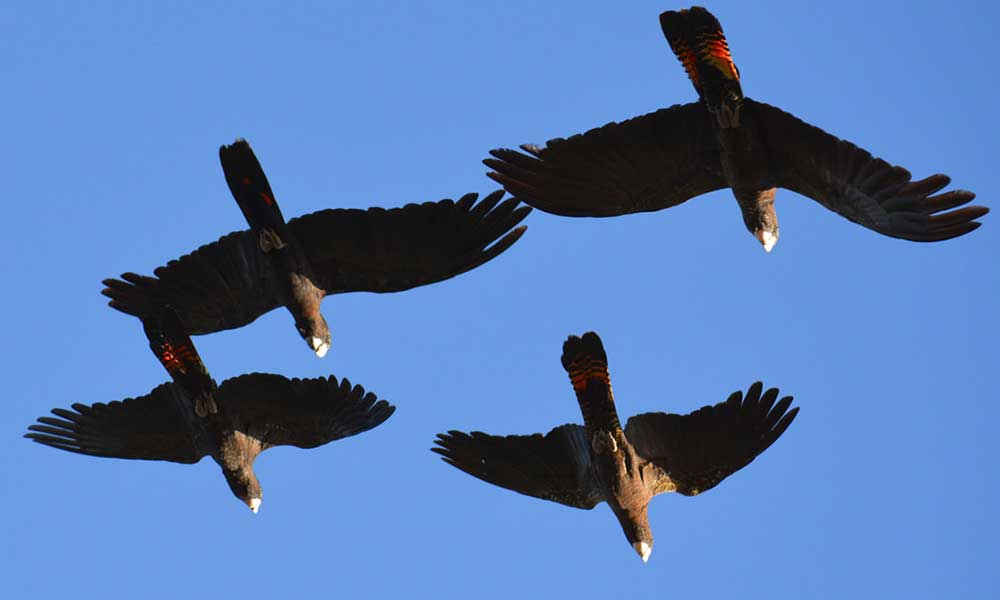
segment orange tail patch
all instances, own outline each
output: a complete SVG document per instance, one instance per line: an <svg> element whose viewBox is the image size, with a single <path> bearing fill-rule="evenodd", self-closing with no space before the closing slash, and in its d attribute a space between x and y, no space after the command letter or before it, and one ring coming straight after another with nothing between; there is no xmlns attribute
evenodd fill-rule
<svg viewBox="0 0 1000 600"><path fill-rule="evenodd" d="M720 31L698 34L698 53L701 59L719 70L726 78L738 81L739 77L738 70L733 60L724 34Z"/></svg>
<svg viewBox="0 0 1000 600"><path fill-rule="evenodd" d="M692 49L682 42L677 42L672 48L676 56L681 62L686 73L697 89L700 84L698 71L697 67L698 57Z"/></svg>
<svg viewBox="0 0 1000 600"><path fill-rule="evenodd" d="M728 80L739 81L739 72L733 60L722 28L717 18L704 8L694 7L677 11L666 11L660 15L661 28L671 48L682 65L695 87L700 89L704 77L710 76L709 72L699 71L707 65L715 69Z"/></svg>
<svg viewBox="0 0 1000 600"><path fill-rule="evenodd" d="M596 379L610 388L610 380L606 364L605 362L590 356L580 356L568 366L569 376L575 392L582 392L586 390L588 381L592 379Z"/></svg>
<svg viewBox="0 0 1000 600"><path fill-rule="evenodd" d="M696 34L696 45L693 49L685 42L679 41L673 44L672 48L676 56L682 64L689 78L696 87L700 87L699 63L707 64L721 72L727 79L739 81L739 72L733 60L726 40L722 32Z"/></svg>
<svg viewBox="0 0 1000 600"><path fill-rule="evenodd" d="M200 356L191 344L174 345L168 342L164 342L158 347L157 357L169 373L187 374L189 365L201 363Z"/></svg>

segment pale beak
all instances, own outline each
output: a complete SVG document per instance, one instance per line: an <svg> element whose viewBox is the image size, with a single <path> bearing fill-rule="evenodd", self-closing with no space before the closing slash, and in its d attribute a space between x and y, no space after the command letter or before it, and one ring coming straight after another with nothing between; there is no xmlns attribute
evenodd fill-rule
<svg viewBox="0 0 1000 600"><path fill-rule="evenodd" d="M262 500L261 498L251 498L249 502L249 506L251 510L256 515L258 511L261 504Z"/></svg>
<svg viewBox="0 0 1000 600"><path fill-rule="evenodd" d="M639 555L644 563L647 562L652 551L652 546L645 542L640 541L633 544L633 547Z"/></svg>
<svg viewBox="0 0 1000 600"><path fill-rule="evenodd" d="M316 337L310 337L309 343L318 358L323 358L329 350L330 345L321 339Z"/></svg>
<svg viewBox="0 0 1000 600"><path fill-rule="evenodd" d="M762 245L765 251L769 253L777 242L778 241L778 237L770 232L765 230L758 230L754 232L754 236Z"/></svg>

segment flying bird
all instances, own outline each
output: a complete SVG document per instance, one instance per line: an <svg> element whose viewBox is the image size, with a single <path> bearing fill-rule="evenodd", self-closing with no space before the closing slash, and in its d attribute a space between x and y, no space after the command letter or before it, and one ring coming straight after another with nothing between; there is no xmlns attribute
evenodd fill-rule
<svg viewBox="0 0 1000 600"><path fill-rule="evenodd" d="M628 541L646 563L654 545L647 514L648 504L656 494L672 492L693 496L710 489L760 455L789 427L799 408L790 409L791 396L779 399L776 387L764 391L760 381L751 385L745 395L737 390L726 401L682 415L657 412L631 416L622 430L612 394L605 351L598 335L590 331L581 337L570 336L563 345L562 363L571 380L585 425L564 424L545 434L500 436L477 432L450 431L437 437L433 451L443 456L443 461L484 481L524 494L587 510L605 500L617 518Z"/></svg>
<svg viewBox="0 0 1000 600"><path fill-rule="evenodd" d="M768 253L778 241L779 229L773 201L778 186L811 198L849 220L887 236L921 242L943 241L969 233L981 225L976 220L989 212L984 206L966 206L976 195L963 189L939 193L951 180L941 173L914 182L909 172L774 107L743 96L739 73L718 20L703 7L661 13L661 29L700 96L697 102L677 105L569 137L550 140L544 147L525 143L521 152L506 148L492 150L484 163L493 170L488 175L521 200L541 210L558 215L602 217L661 210L715 190L731 188L742 213L744 224Z"/></svg>
<svg viewBox="0 0 1000 600"><path fill-rule="evenodd" d="M313 448L372 429L392 415L396 407L342 378L289 379L279 375L255 373L228 379L217 387L198 357L190 338L166 312L165 318L144 321L151 345L174 349L189 349L193 352L181 352L188 368L194 366L211 381L213 411L206 411L202 419L196 405L203 386L183 376L155 388L147 395L94 405L72 404L72 409L54 408L51 416L40 416L25 437L48 446L86 455L128 459L157 460L193 464L210 455L220 467L232 493L256 513L262 501L262 489L252 467L257 456L269 448L281 445Z"/></svg>
<svg viewBox="0 0 1000 600"><path fill-rule="evenodd" d="M174 307L188 334L199 335L241 327L281 305L290 311L300 336L320 358L331 348L330 329L319 307L325 295L362 291L382 293L396 292L449 279L492 260L519 239L527 227L518 225L532 209L512 198L501 202L503 190L494 191L477 203L477 194L465 194L456 203L449 199L389 209L326 209L285 222L268 182L250 146L241 139L219 151L228 184L251 228L234 232L154 270L154 277L125 272L120 279L105 279L103 294L111 299L109 305L122 312L141 317L142 307L150 303Z"/></svg>

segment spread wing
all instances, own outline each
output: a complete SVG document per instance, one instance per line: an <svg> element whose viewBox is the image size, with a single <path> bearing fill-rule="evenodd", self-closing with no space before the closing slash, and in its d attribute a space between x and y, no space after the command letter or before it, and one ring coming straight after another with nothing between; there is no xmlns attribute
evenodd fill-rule
<svg viewBox="0 0 1000 600"><path fill-rule="evenodd" d="M353 386L346 378L338 381L336 377L307 379L289 379L278 375L254 373L227 380L219 386L216 398L222 412L239 425L240 430L262 440L265 449L279 445L291 445L303 448L314 448L329 442L358 434L378 426L393 414L396 408L358 385Z"/></svg>
<svg viewBox="0 0 1000 600"><path fill-rule="evenodd" d="M498 191L490 194L477 204L477 194L466 194L457 203L450 200L407 205L401 208L331 209L315 212L289 221L288 226L305 251L318 278L318 285L329 294L357 291L394 292L445 280L484 264L506 250L523 234L525 226L514 228L531 210L512 198L500 203L504 192Z"/></svg>
<svg viewBox="0 0 1000 600"><path fill-rule="evenodd" d="M180 385L167 383L159 386L147 395L104 404L98 403L92 405L72 404L73 410L56 408L51 411L58 418L43 416L37 419L38 423L30 425L26 437L42 444L72 452L94 456L130 459L161 460L182 463L196 463L206 454L196 446L190 425L179 408L188 402Z"/></svg>
<svg viewBox="0 0 1000 600"><path fill-rule="evenodd" d="M154 270L155 278L126 272L119 279L105 279L102 293L111 299L108 305L122 312L142 318L149 305L168 305L174 309L188 333L196 335L241 327L281 305L280 288L267 256L259 250L257 236L245 230L231 233L184 256Z"/></svg>
<svg viewBox="0 0 1000 600"><path fill-rule="evenodd" d="M593 471L589 446L582 426L569 424L557 427L544 436L537 434L526 436L495 436L479 432L466 433L458 431L450 431L446 434L438 434L433 451L441 455L444 461L461 470L486 482L524 494L583 509L590 509L604 499Z"/></svg>
<svg viewBox="0 0 1000 600"><path fill-rule="evenodd" d="M970 233L982 224L974 220L988 214L988 209L980 206L966 206L975 196L972 192L957 190L936 194L951 182L949 176L938 174L913 182L907 169L892 165L847 141L841 140L773 106L745 99L743 110L749 111L760 127L770 153L775 184L811 198L831 210L860 225L891 237L924 242L942 241Z"/></svg>
<svg viewBox="0 0 1000 600"><path fill-rule="evenodd" d="M632 416L627 423L624 433L639 455L650 461L662 472L652 484L654 494L675 490L681 494L693 496L712 488L724 479L748 464L771 445L789 426L798 412L798 407L788 411L793 397L787 396L776 402L778 390L772 387L762 394L762 384L756 381L745 394L734 392L725 402L705 407L686 415L649 413Z"/></svg>
<svg viewBox="0 0 1000 600"><path fill-rule="evenodd" d="M488 175L521 200L541 210L559 215L599 217L658 210L677 205L693 197L727 186L720 163L718 146L707 110L698 102L663 109L619 123L612 123L566 139L551 139L544 148L523 144L524 153L509 149L494 149L483 163L494 170Z"/></svg>

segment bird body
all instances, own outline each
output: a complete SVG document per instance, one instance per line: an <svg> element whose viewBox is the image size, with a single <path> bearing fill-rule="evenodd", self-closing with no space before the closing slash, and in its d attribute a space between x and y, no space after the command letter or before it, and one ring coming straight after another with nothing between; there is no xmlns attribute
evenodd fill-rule
<svg viewBox="0 0 1000 600"><path fill-rule="evenodd" d="M723 403L704 407L687 415L648 413L631 417L622 429L611 389L604 346L595 332L589 332L580 337L570 336L563 345L562 363L570 378L585 425L566 424L556 427L547 434L496 436L478 432L466 433L454 430L438 435L433 450L452 466L485 481L524 494L587 510L604 501L610 506L630 544L645 563L654 547L648 517L648 502L659 493L674 492L692 496L711 488L753 460L783 434L799 410L791 407L792 397L779 398L775 387L764 392L761 383L753 383L745 394L735 392Z"/></svg>
<svg viewBox="0 0 1000 600"><path fill-rule="evenodd" d="M966 206L976 195L963 189L936 194L951 182L941 173L913 182L907 169L892 165L777 108L746 97L719 21L703 7L684 10L663 12L660 17L662 31L698 93L698 102L677 105L618 123L611 123L578 135L550 140L545 146L521 145L522 152L506 148L493 149L484 163L493 170L488 175L521 200L541 210L558 215L604 217L670 208L705 193L729 187L736 198L746 227L769 253L779 238L774 201L777 187L787 188L812 199L849 220L887 236L922 242L942 241L967 234L981 225L976 220L989 212L984 206Z"/></svg>
<svg viewBox="0 0 1000 600"><path fill-rule="evenodd" d="M298 331L318 357L322 358L329 350L332 339L328 324L320 311L320 304L326 293L316 284L319 280L305 251L285 221L265 173L249 144L244 139L237 139L233 144L220 147L219 154L226 181L252 232L257 235L261 251L266 255L276 281L281 303L288 308L293 317Z"/></svg>
<svg viewBox="0 0 1000 600"><path fill-rule="evenodd" d="M595 476L604 498L618 519L627 537L645 562L652 548L653 540L648 521L647 507L652 495L644 483L643 474L649 475L650 463L639 457L620 426L607 367L607 359L602 343L596 334L590 333L581 337L572 336L565 342L561 361L570 378L584 421L584 429L589 440Z"/></svg>
<svg viewBox="0 0 1000 600"><path fill-rule="evenodd" d="M192 464L209 455L220 467L232 493L256 513L262 501L262 489L252 467L257 456L272 446L285 445L312 448L374 428L386 420L395 410L393 406L343 378L290 379L277 375L254 373L230 379L217 386L200 360L190 338L179 327L171 309L164 307L145 316L143 325L153 348L191 349L182 353L187 370L200 374L196 377L176 376L174 382L160 385L147 395L104 404L72 404L72 410L57 408L51 410L57 418L42 416L25 437L56 448L87 455L130 459L159 460ZM202 375L210 382L211 404L199 407L205 387Z"/></svg>
<svg viewBox="0 0 1000 600"><path fill-rule="evenodd" d="M331 344L330 329L319 308L325 295L362 291L386 294L443 281L485 264L509 248L524 234L525 226L517 226L531 210L514 199L503 200L503 191L491 193L478 202L478 194L465 194L457 202L449 199L388 209L326 209L284 221L262 170L247 142L239 141L219 152L228 181L251 229L234 232L155 269L152 277L129 272L104 281L103 294L110 298L109 306L137 317L148 304L169 305L175 310L187 334L201 335L244 326L277 307L285 306L292 315L299 334L319 357L325 355Z"/></svg>

